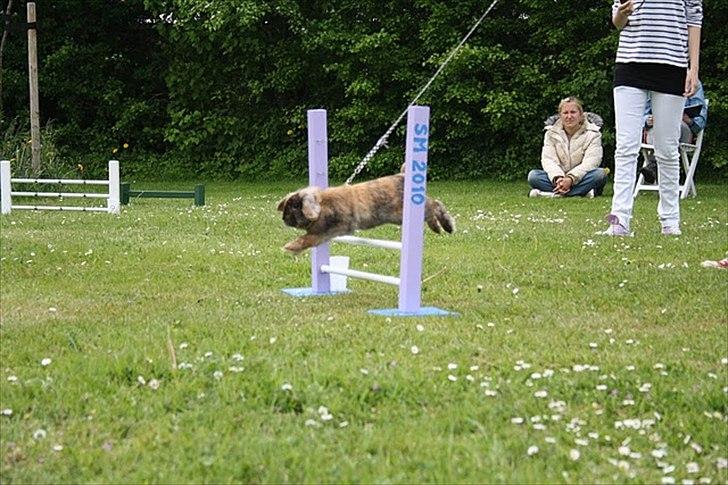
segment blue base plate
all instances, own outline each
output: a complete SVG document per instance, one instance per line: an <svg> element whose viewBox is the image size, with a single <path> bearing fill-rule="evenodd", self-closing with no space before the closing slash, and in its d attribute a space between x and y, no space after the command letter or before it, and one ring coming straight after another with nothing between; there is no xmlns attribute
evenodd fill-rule
<svg viewBox="0 0 728 485"><path fill-rule="evenodd" d="M343 294L350 293L352 290L337 291L321 292L317 292L313 290L315 289L308 287L310 288L292 288L282 289L283 292L291 296L298 297L326 296L330 296Z"/></svg>
<svg viewBox="0 0 728 485"><path fill-rule="evenodd" d="M403 317L432 316L458 316L459 314L455 312L452 312L435 307L421 307L419 310L411 312L401 311L397 308L368 310L368 313L374 315L382 316Z"/></svg>

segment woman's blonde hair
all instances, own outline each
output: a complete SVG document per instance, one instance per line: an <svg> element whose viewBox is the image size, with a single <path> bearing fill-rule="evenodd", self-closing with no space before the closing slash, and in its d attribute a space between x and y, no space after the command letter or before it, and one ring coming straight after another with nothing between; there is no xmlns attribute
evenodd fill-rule
<svg viewBox="0 0 728 485"><path fill-rule="evenodd" d="M563 98L560 102L558 108L558 112L560 113L563 107L566 103L574 103L582 114L584 113L583 105L580 99L574 96L570 96Z"/></svg>

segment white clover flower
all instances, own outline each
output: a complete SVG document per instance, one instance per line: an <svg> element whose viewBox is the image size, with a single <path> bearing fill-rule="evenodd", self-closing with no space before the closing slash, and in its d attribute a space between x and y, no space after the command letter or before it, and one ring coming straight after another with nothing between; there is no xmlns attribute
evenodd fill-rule
<svg viewBox="0 0 728 485"><path fill-rule="evenodd" d="M6 408L1 410L0 413L2 416L11 417L13 414L13 410L9 408Z"/></svg>
<svg viewBox="0 0 728 485"><path fill-rule="evenodd" d="M515 417L511 418L511 423L514 424L523 424L524 422L524 418L520 417Z"/></svg>
<svg viewBox="0 0 728 485"><path fill-rule="evenodd" d="M539 450L538 446L532 445L527 450L527 454L528 456L532 456L538 453L539 451Z"/></svg>
<svg viewBox="0 0 728 485"><path fill-rule="evenodd" d="M221 380L223 376L224 375L222 371L221 371L218 370L213 373L213 377L217 380Z"/></svg>
<svg viewBox="0 0 728 485"><path fill-rule="evenodd" d="M49 358L43 358L41 361L41 365L43 366L47 366L51 364L52 360Z"/></svg>
<svg viewBox="0 0 728 485"><path fill-rule="evenodd" d="M294 388L293 387L290 383L286 382L281 386L281 390L286 391L290 391Z"/></svg>
<svg viewBox="0 0 728 485"><path fill-rule="evenodd" d="M63 446L59 444L57 444L52 447L53 451L58 452L62 451L63 450Z"/></svg>
<svg viewBox="0 0 728 485"><path fill-rule="evenodd" d="M545 443L554 444L557 442L556 438L549 436L548 436L544 438Z"/></svg>
<svg viewBox="0 0 728 485"><path fill-rule="evenodd" d="M7 377L7 381L12 382L16 382L18 380L17 376L13 375L11 375Z"/></svg>
<svg viewBox="0 0 728 485"><path fill-rule="evenodd" d="M239 353L236 353L231 356L231 359L237 362L244 360L244 356Z"/></svg>
<svg viewBox="0 0 728 485"><path fill-rule="evenodd" d="M457 381L457 377L451 374L449 375L448 376L448 380L452 382L453 382Z"/></svg>
<svg viewBox="0 0 728 485"><path fill-rule="evenodd" d="M184 349L188 348L189 344L186 342L181 342L179 346L180 349Z"/></svg>
<svg viewBox="0 0 728 485"><path fill-rule="evenodd" d="M416 326L416 330L420 332L422 332L426 329L425 328L422 324L417 324Z"/></svg>
<svg viewBox="0 0 728 485"><path fill-rule="evenodd" d="M544 398L548 396L548 392L549 391L541 389L543 390L536 391L534 394L535 397L540 398Z"/></svg>
<svg viewBox="0 0 728 485"><path fill-rule="evenodd" d="M698 463L694 462L690 462L686 464L686 469L687 473L692 474L698 473L700 470Z"/></svg>
<svg viewBox="0 0 728 485"><path fill-rule="evenodd" d="M415 345L413 345L410 350L412 354L416 355L417 354L420 352L419 348Z"/></svg>
<svg viewBox="0 0 728 485"><path fill-rule="evenodd" d="M46 430L42 429L38 429L33 432L33 439L38 440L45 439L47 435L47 434Z"/></svg>
<svg viewBox="0 0 728 485"><path fill-rule="evenodd" d="M458 365L454 363L449 363L447 367L448 367L449 370L454 370L458 368Z"/></svg>
<svg viewBox="0 0 728 485"><path fill-rule="evenodd" d="M154 378L149 381L148 385L151 389L156 390L158 389L160 385L160 381Z"/></svg>
<svg viewBox="0 0 728 485"><path fill-rule="evenodd" d="M578 449L571 449L569 453L569 456L571 460L575 461L579 460L580 456L580 453Z"/></svg>
<svg viewBox="0 0 728 485"><path fill-rule="evenodd" d="M137 382L142 385L146 385L146 381L143 376L139 375L137 378Z"/></svg>

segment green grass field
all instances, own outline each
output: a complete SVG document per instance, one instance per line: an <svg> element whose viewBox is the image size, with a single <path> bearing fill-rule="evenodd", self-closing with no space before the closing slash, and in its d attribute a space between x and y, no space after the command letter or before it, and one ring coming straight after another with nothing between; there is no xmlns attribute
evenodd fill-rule
<svg viewBox="0 0 728 485"><path fill-rule="evenodd" d="M136 200L117 217L106 214L14 212L0 218L1 322L0 423L1 483L238 482L537 482L726 483L728 472L728 271L701 268L701 260L722 258L728 249L728 200L722 185L698 184L699 197L682 203L683 237L661 237L655 211L657 194L640 195L636 204L633 239L597 237L611 197L571 200L527 199L525 183L432 182L428 191L447 205L459 224L454 236L426 235L423 303L458 312L460 317L386 318L368 315L370 309L397 306L395 287L350 279L351 294L295 300L280 289L310 284L310 257L286 255L280 248L297 233L284 225L275 209L277 200L298 185L293 182L206 184L207 206L193 209L189 200ZM396 275L398 254L337 244L331 253L350 255L352 268ZM365 235L396 240L399 230L391 225Z"/></svg>

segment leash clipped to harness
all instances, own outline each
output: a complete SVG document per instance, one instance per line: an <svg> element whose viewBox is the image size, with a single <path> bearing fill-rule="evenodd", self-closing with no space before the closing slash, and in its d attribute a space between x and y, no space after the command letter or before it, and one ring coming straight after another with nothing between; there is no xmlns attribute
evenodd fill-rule
<svg viewBox="0 0 728 485"><path fill-rule="evenodd" d="M372 148L359 163L350 177L346 180L345 184L349 186L354 179L367 165L381 147L386 145L388 138L408 112L409 108L414 105L421 96L429 87L444 69L445 67L487 16L499 0L494 0L485 12L477 21L454 49L450 53L434 74L409 104L396 120L379 139Z"/></svg>

